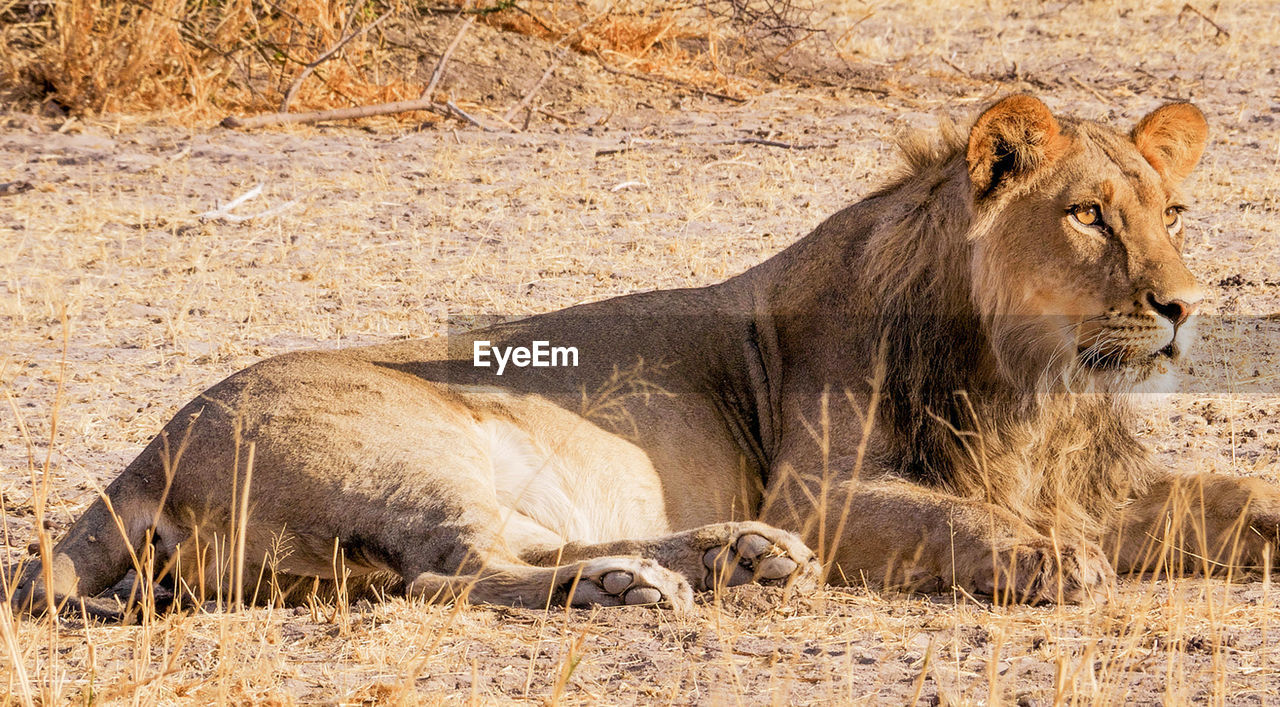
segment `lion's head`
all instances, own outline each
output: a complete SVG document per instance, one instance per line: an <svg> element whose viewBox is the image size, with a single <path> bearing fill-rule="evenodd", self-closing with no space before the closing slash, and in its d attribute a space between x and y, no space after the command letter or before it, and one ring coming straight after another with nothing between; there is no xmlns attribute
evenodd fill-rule
<svg viewBox="0 0 1280 707"><path fill-rule="evenodd" d="M984 111L970 131L965 156L973 198L971 271L974 304L987 326L1001 369L1020 378L1031 370L1079 388L1127 388L1167 372L1189 344L1189 321L1204 293L1181 260L1186 203L1178 188L1201 156L1208 130L1202 112L1187 103L1170 103L1145 116L1127 135L1091 121L1057 120L1040 100L1012 95Z"/></svg>

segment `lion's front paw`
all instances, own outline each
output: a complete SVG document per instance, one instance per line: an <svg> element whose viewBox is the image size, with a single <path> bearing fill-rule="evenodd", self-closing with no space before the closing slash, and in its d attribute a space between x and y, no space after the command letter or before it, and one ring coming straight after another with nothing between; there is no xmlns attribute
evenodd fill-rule
<svg viewBox="0 0 1280 707"><path fill-rule="evenodd" d="M1212 563L1206 563L1210 574L1225 574L1229 568L1239 572L1260 574L1268 568L1280 567L1280 510L1273 501L1262 509L1248 514L1242 531L1237 531L1238 523L1231 521L1221 524L1228 529L1220 533L1214 544L1219 548ZM1207 543L1196 542L1202 547Z"/></svg>
<svg viewBox="0 0 1280 707"><path fill-rule="evenodd" d="M992 597L999 603L1011 602L1032 604L1055 603L1105 603L1115 578L1114 570L1100 548L1092 545L1066 545L1055 548L1049 541L1033 541L994 551L985 561L992 563L984 568L974 567L973 586L978 592Z"/></svg>
<svg viewBox="0 0 1280 707"><path fill-rule="evenodd" d="M692 589L681 575L662 567L652 560L630 557L606 557L583 562L581 575L568 585L573 592L568 601L573 606L587 606L656 605L687 612L693 605Z"/></svg>
<svg viewBox="0 0 1280 707"><path fill-rule="evenodd" d="M702 561L705 571L703 589L738 585L752 582L805 589L816 587L820 579L820 568L814 554L798 536L762 523L747 522L730 525L721 541L703 552Z"/></svg>

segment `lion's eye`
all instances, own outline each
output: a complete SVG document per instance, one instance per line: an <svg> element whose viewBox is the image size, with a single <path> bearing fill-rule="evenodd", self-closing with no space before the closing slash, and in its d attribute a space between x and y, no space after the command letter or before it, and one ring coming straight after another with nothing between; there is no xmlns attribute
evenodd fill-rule
<svg viewBox="0 0 1280 707"><path fill-rule="evenodd" d="M1177 206L1170 206L1164 212L1163 220L1166 227L1171 233L1177 231L1181 224L1180 215L1184 208Z"/></svg>
<svg viewBox="0 0 1280 707"><path fill-rule="evenodd" d="M1087 204L1072 207L1069 213L1072 218L1081 225L1094 228L1100 228L1104 226L1099 207L1095 204Z"/></svg>

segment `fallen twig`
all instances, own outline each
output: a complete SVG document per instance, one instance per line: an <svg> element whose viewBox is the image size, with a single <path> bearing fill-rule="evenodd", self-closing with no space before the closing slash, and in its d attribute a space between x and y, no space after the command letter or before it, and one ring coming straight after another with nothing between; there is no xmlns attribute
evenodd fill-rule
<svg viewBox="0 0 1280 707"><path fill-rule="evenodd" d="M769 59L768 63L775 63L792 50L799 45L821 31L815 28L809 28L804 36L792 42L779 52Z"/></svg>
<svg viewBox="0 0 1280 707"><path fill-rule="evenodd" d="M973 75L967 70L946 58L945 56L938 56L940 61L957 72L968 78L973 79Z"/></svg>
<svg viewBox="0 0 1280 707"><path fill-rule="evenodd" d="M747 99L737 97L703 89L691 83L660 75L642 74L611 66L600 54L599 51L595 51L594 56L600 64L607 72L651 82L677 86L708 96L737 103L746 103Z"/></svg>
<svg viewBox="0 0 1280 707"><path fill-rule="evenodd" d="M520 111L528 106L530 102L555 69L561 65L569 53L569 47L563 45L569 42L589 26L608 14L614 6L611 1L603 11L591 17L557 41L556 47L562 47L551 64L544 72L525 95L520 102L507 111L502 118L503 122L510 125ZM525 130L527 128L527 118L532 114L526 114Z"/></svg>
<svg viewBox="0 0 1280 707"><path fill-rule="evenodd" d="M803 150L816 149L822 147L832 148L836 146L832 145L806 144L797 144L755 137L745 137L718 141L716 141L710 144L717 145L749 144L786 149L799 150Z"/></svg>
<svg viewBox="0 0 1280 707"><path fill-rule="evenodd" d="M851 83L839 84L840 87L851 90L868 93L884 97L889 97L892 92L886 89Z"/></svg>
<svg viewBox="0 0 1280 707"><path fill-rule="evenodd" d="M420 9L429 13L452 14L485 15L492 14L508 9L518 9L515 4L515 0L503 0L495 5L470 9L461 7L445 6L425 6Z"/></svg>
<svg viewBox="0 0 1280 707"><path fill-rule="evenodd" d="M295 198L254 214L246 215L239 215L231 213L237 207L261 195L264 184L259 184L248 191L224 205L212 210L197 215L197 218L204 221L219 220L235 223L240 223L256 219L264 218L276 215L298 204L304 197Z"/></svg>
<svg viewBox="0 0 1280 707"><path fill-rule="evenodd" d="M570 50L566 47L559 52L556 58L519 102L503 115L503 120L508 123L514 119L518 113L528 105L538 91L546 81L550 77L554 70L560 66Z"/></svg>
<svg viewBox="0 0 1280 707"><path fill-rule="evenodd" d="M1087 91L1100 101L1107 104L1112 104L1113 102L1089 85L1085 83L1075 75L1073 74L1069 77L1077 86Z"/></svg>
<svg viewBox="0 0 1280 707"><path fill-rule="evenodd" d="M538 107L536 112L560 122L566 125L572 126L576 124L572 119L543 107Z"/></svg>
<svg viewBox="0 0 1280 707"><path fill-rule="evenodd" d="M1179 14L1179 20L1184 13L1190 12L1198 16L1213 27L1218 34L1214 36L1222 36L1230 40L1230 32L1218 24L1199 9L1189 3L1185 3Z"/></svg>
<svg viewBox="0 0 1280 707"><path fill-rule="evenodd" d="M219 219L233 223L240 223L256 219L265 218L276 215L300 203L301 197L287 201L258 213L247 215L225 214L218 217Z"/></svg>
<svg viewBox="0 0 1280 707"><path fill-rule="evenodd" d="M429 82L419 98L371 105L297 113L280 112L244 118L229 116L221 121L220 126L228 128L252 128L267 125L290 123L312 123L327 120L345 120L416 111L432 111L448 116L455 116L487 131L491 130L449 101L442 103L435 101L432 94L444 74L447 63L467 30L475 21L474 14L464 22L436 64Z"/></svg>
<svg viewBox="0 0 1280 707"><path fill-rule="evenodd" d="M489 132L495 129L484 125L450 101L443 104L427 99L420 98L385 103L309 112L291 113L274 113L242 118L231 116L225 118L218 124L225 128L254 128L267 125L297 123L313 123L330 120L347 120L417 111L430 111L446 117L456 117Z"/></svg>
<svg viewBox="0 0 1280 707"><path fill-rule="evenodd" d="M704 144L713 145L732 145L745 144L793 150L806 150L822 148L830 149L836 146L832 144L798 144L756 137L743 137L715 141ZM593 154L597 157L618 154L645 147L667 144L667 141L647 140L634 140L620 147L600 149Z"/></svg>
<svg viewBox="0 0 1280 707"><path fill-rule="evenodd" d="M258 184L248 191L222 206L202 213L197 215L197 218L206 219L212 219L221 218L240 205L255 198L261 194L263 190L263 184Z"/></svg>
<svg viewBox="0 0 1280 707"><path fill-rule="evenodd" d="M304 80L321 64L337 54L346 44L377 26L394 13L394 9L389 9L369 24L354 32L348 33L343 37L331 48L322 54L312 62L307 64L291 84L283 97L279 110L283 113L288 111L288 107Z"/></svg>
<svg viewBox="0 0 1280 707"><path fill-rule="evenodd" d="M447 64L452 54L460 43L467 30L474 24L475 15L471 15L461 26L451 42L442 54L435 67L428 83L421 94L421 98L431 98L436 87L443 76Z"/></svg>
<svg viewBox="0 0 1280 707"><path fill-rule="evenodd" d="M471 124L487 132L493 132L493 128L486 126L467 113L462 110L450 100L445 103L446 107L453 112L453 114Z"/></svg>
<svg viewBox="0 0 1280 707"><path fill-rule="evenodd" d="M543 29L549 33L553 33L556 31L536 14L516 4L512 3L511 8L525 15L531 19Z"/></svg>
<svg viewBox="0 0 1280 707"><path fill-rule="evenodd" d="M344 120L415 111L439 111L442 106L429 99L419 98L386 103L326 110L294 113L274 113L242 118L228 116L219 123L224 128L253 128L267 125L291 123L312 123L327 120Z"/></svg>

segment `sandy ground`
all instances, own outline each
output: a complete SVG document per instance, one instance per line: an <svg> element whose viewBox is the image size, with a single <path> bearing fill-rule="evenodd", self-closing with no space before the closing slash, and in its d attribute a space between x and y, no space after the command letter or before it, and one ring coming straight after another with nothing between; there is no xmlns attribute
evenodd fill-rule
<svg viewBox="0 0 1280 707"><path fill-rule="evenodd" d="M629 292L716 282L777 252L837 209L869 192L894 165L892 136L907 128L928 128L943 114L963 119L995 95L1034 92L1059 111L1128 125L1166 99L1191 98L1209 115L1213 136L1201 168L1191 179L1187 263L1210 289L1204 339L1192 366L1210 382L1144 405L1143 435L1169 465L1276 479L1280 444L1275 312L1280 312L1280 252L1275 215L1280 206L1280 27L1272 3L1232 3L1208 13L1230 36L1175 2L1137 8L1113 3L1052 3L1032 12L1013 2L914 8L848 2L818 18L840 42L788 54L785 83L759 72L743 82L742 103L606 74L587 60L559 73L541 114L525 132L483 132L460 124L327 126L261 133L151 126L121 117L70 123L11 113L0 120L0 340L0 479L8 561L33 540L30 465L51 461L51 528L58 535L181 404L225 375L273 353L442 335L451 313L530 314ZM566 701L715 703L904 702L1274 702L1280 689L1277 608L1268 583L1126 583L1107 608L997 608L959 596L901 597L856 590L795 597L749 587L706 599L695 616L679 618L648 609L568 611L421 606L404 601L162 617L142 628L18 623L0 660L0 683L21 700L23 677L45 700L230 701ZM510 96L462 83L450 87L483 117L501 114L523 91L514 77ZM233 211L245 216L283 205L278 213L238 223L197 218L259 185L263 194ZM782 149L731 141L760 136L812 149Z"/></svg>

